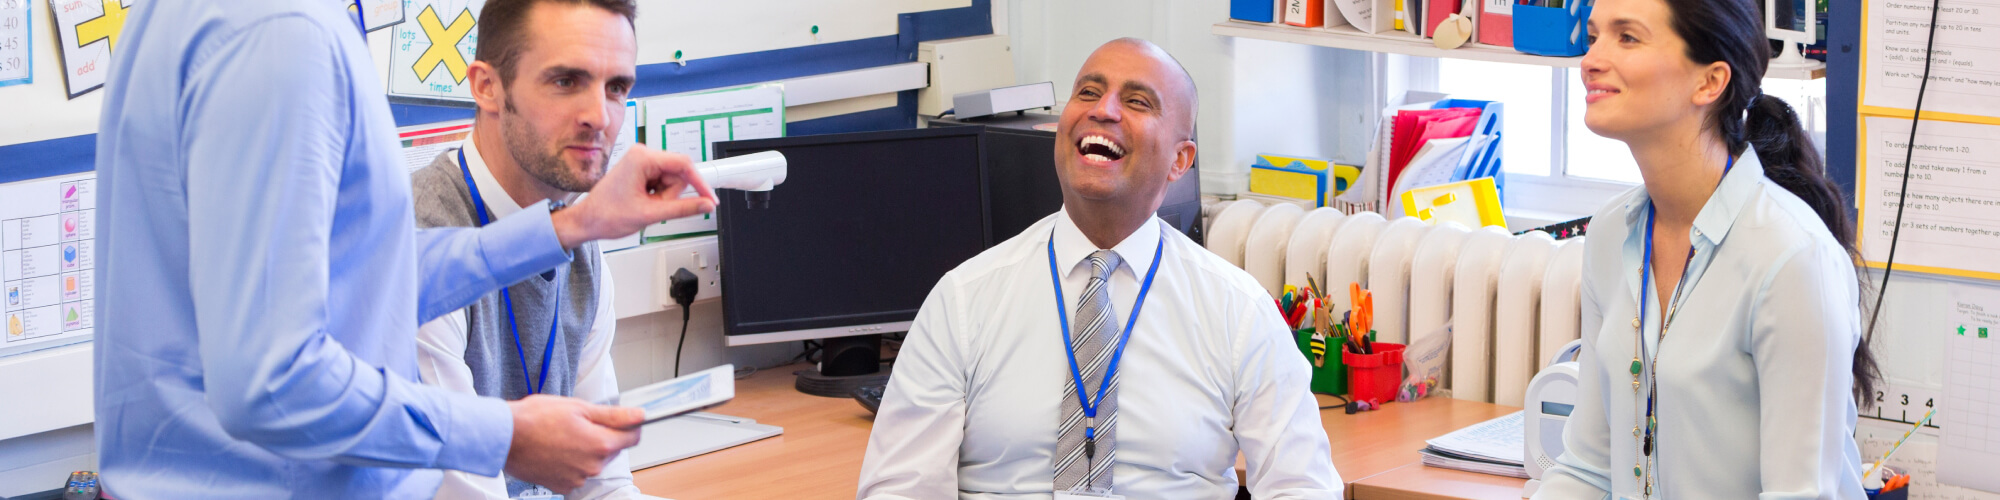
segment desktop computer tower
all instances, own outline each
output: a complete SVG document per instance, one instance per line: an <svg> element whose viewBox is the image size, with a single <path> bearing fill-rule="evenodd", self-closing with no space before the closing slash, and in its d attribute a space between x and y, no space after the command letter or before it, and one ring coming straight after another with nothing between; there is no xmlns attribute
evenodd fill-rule
<svg viewBox="0 0 2000 500"><path fill-rule="evenodd" d="M993 242L998 243L1014 236L1041 219L1061 208L1063 201L1054 161L1057 116L1037 113L1007 113L1001 115L962 120L954 118L929 120L929 127L984 126L981 140L985 156ZM1170 185L1157 215L1198 243L1204 242L1200 202L1199 161L1183 177Z"/></svg>

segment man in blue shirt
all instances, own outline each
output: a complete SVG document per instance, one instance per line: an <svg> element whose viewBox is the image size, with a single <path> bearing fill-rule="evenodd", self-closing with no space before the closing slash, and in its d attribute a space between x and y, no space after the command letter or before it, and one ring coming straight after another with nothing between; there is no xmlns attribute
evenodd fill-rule
<svg viewBox="0 0 2000 500"><path fill-rule="evenodd" d="M641 412L546 395L509 403L417 384L414 334L418 324L464 306L482 295L565 262L569 249L595 239L631 234L648 223L710 211L714 198L683 157L636 147L577 204L552 213L543 202L479 229L415 230L409 187L384 94L360 30L337 3L324 1L194 0L140 3L129 15L107 84L96 156L100 207L96 366L96 433L104 486L120 498L421 498L435 493L442 469L512 476L565 491L597 473L611 456L637 442ZM677 200L689 184L705 196Z"/></svg>

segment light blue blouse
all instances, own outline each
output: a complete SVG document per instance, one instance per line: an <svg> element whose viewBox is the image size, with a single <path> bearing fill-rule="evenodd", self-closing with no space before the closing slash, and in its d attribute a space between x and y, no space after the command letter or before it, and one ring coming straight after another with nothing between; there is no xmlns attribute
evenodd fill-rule
<svg viewBox="0 0 2000 500"><path fill-rule="evenodd" d="M1754 152L1745 151L1697 215L1690 234L1694 250L1670 344L1660 343L1665 298L1649 292L1643 330L1649 353L1657 349L1658 421L1654 498L1860 499L1859 455L1852 438L1857 415L1850 364L1861 337L1857 274L1853 263L1808 204L1768 179ZM1640 276L1649 196L1642 185L1618 197L1594 216L1586 251L1579 402L1564 432L1565 449L1535 499L1642 498L1643 485L1634 470L1642 461L1637 435L1648 386L1634 387L1635 327L1640 290Z"/></svg>

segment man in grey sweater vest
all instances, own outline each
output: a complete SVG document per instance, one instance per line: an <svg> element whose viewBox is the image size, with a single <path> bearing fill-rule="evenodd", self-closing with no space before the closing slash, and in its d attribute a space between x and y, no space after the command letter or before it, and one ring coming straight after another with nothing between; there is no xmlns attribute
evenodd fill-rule
<svg viewBox="0 0 2000 500"><path fill-rule="evenodd" d="M488 0L482 11L478 57L466 72L478 109L471 136L461 148L448 151L411 177L418 227L482 226L546 199L559 206L588 190L605 174L613 144L624 121L624 103L635 74L632 0ZM536 394L569 396L589 401L611 401L619 394L610 352L616 323L611 284L596 242L573 248L569 263L487 295L467 307L421 326L418 337L422 381L456 390L513 400ZM437 498L508 498L542 494L539 486L517 480L448 471ZM625 456L621 453L581 487L565 493L568 499L645 498L633 485Z"/></svg>

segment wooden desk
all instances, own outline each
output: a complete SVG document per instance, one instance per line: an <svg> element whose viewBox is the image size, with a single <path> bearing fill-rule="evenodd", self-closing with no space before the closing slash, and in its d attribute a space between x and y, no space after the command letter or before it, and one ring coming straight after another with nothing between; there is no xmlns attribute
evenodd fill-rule
<svg viewBox="0 0 2000 500"><path fill-rule="evenodd" d="M680 499L853 499L873 416L852 399L820 398L793 390L793 372L807 367L803 364L762 371L738 383L736 399L711 412L754 419L761 423L784 427L783 435L635 472L635 484L647 494ZM1322 421L1332 444L1334 465L1346 482L1351 499L1356 490L1352 482L1413 466L1426 439L1518 410L1490 404L1435 398L1413 403L1393 403L1377 411L1346 415L1339 408L1322 411ZM1338 402L1321 396L1322 406Z"/></svg>
<svg viewBox="0 0 2000 500"><path fill-rule="evenodd" d="M1350 498L1357 500L1433 500L1452 499L1519 500L1526 480L1499 476L1424 466L1420 462L1407 465L1350 482L1347 490Z"/></svg>

